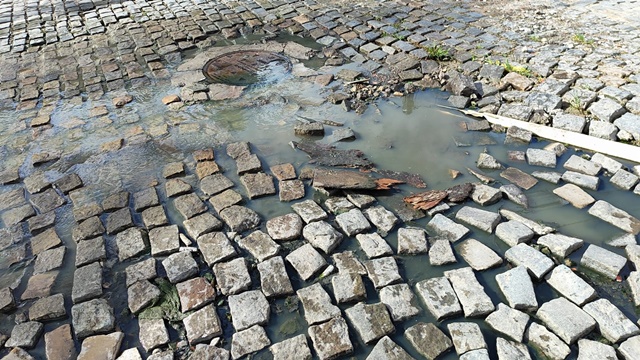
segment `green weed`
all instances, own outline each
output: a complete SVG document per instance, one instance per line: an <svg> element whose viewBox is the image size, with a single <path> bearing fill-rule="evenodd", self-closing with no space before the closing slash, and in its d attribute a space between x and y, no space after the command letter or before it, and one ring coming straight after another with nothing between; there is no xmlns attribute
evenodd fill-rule
<svg viewBox="0 0 640 360"><path fill-rule="evenodd" d="M578 33L576 35L575 33L572 39L575 43L576 43L589 46L593 45L594 41L593 39L587 39L584 34Z"/></svg>
<svg viewBox="0 0 640 360"><path fill-rule="evenodd" d="M424 50L428 53L428 58L431 59L438 61L443 61L448 60L452 57L447 49L438 45L434 45L436 46L424 47Z"/></svg>

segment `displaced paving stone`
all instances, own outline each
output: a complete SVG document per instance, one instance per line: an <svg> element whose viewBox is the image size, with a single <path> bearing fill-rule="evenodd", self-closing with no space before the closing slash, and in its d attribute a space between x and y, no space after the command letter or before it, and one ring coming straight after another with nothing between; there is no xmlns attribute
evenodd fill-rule
<svg viewBox="0 0 640 360"><path fill-rule="evenodd" d="M633 359L637 358L640 354L640 336L635 336L628 339L620 345L618 349L619 353L625 358L625 360L629 359Z"/></svg>
<svg viewBox="0 0 640 360"><path fill-rule="evenodd" d="M129 286L140 280L147 280L152 279L157 276L156 267L156 262L155 258L150 258L128 266L125 270L126 278L126 285Z"/></svg>
<svg viewBox="0 0 640 360"><path fill-rule="evenodd" d="M246 154L237 158L236 157L237 174L240 175L251 172L257 172L262 170L262 165L257 155L253 154Z"/></svg>
<svg viewBox="0 0 640 360"><path fill-rule="evenodd" d="M559 234L549 234L539 238L537 242L540 245L547 246L553 255L563 258L568 257L569 255L583 246L584 242L582 239L567 236Z"/></svg>
<svg viewBox="0 0 640 360"><path fill-rule="evenodd" d="M237 359L249 354L256 352L270 345L271 343L264 328L258 325L256 325L250 328L233 334L231 346L231 355L233 359Z"/></svg>
<svg viewBox="0 0 640 360"><path fill-rule="evenodd" d="M259 230L257 230L242 238L236 240L239 246L250 253L254 258L261 262L273 257L279 253L281 246L274 242L272 238L267 234Z"/></svg>
<svg viewBox="0 0 640 360"><path fill-rule="evenodd" d="M416 290L423 303L427 306L427 308L435 318L439 321L445 318L456 316L462 313L462 309L452 286L445 276L421 281L416 284Z"/></svg>
<svg viewBox="0 0 640 360"><path fill-rule="evenodd" d="M588 210L589 214L599 218L627 232L637 235L640 231L640 221L626 212L618 208L617 208L605 201L599 200Z"/></svg>
<svg viewBox="0 0 640 360"><path fill-rule="evenodd" d="M369 220L382 234L385 234L392 230L399 221L399 219L390 211L381 206L373 206L368 208L363 211L364 214Z"/></svg>
<svg viewBox="0 0 640 360"><path fill-rule="evenodd" d="M33 303L29 309L29 321L46 321L58 319L66 317L66 310L64 304L64 298L62 294L56 294L51 296L39 299Z"/></svg>
<svg viewBox="0 0 640 360"><path fill-rule="evenodd" d="M105 333L113 330L115 326L115 318L113 314L113 310L109 305L106 299L94 299L78 304L74 305L71 309L73 327L76 337L81 338L101 333Z"/></svg>
<svg viewBox="0 0 640 360"><path fill-rule="evenodd" d="M369 259L380 257L384 256L393 255L393 251L389 245L379 234L375 233L371 233L369 234L357 234L356 237L361 248L365 253Z"/></svg>
<svg viewBox="0 0 640 360"><path fill-rule="evenodd" d="M603 248L596 245L590 244L580 260L580 265L585 267L595 272L605 276L612 280L614 280L618 275L627 262L626 258Z"/></svg>
<svg viewBox="0 0 640 360"><path fill-rule="evenodd" d="M96 262L74 270L74 275L72 292L71 296L74 303L79 303L86 300L101 296L103 292L102 287L102 268L98 262Z"/></svg>
<svg viewBox="0 0 640 360"><path fill-rule="evenodd" d="M526 152L527 160L528 164L534 166L540 166L552 168L556 168L556 154L551 151L540 149L529 148Z"/></svg>
<svg viewBox="0 0 640 360"><path fill-rule="evenodd" d="M527 342L547 357L553 359L565 359L571 353L571 349L557 336L543 326L536 323L532 322L525 335Z"/></svg>
<svg viewBox="0 0 640 360"><path fill-rule="evenodd" d="M347 198L343 197L330 197L324 203L327 209L333 214L337 215L355 208L354 204L350 202Z"/></svg>
<svg viewBox="0 0 640 360"><path fill-rule="evenodd" d="M640 140L640 126L638 123L640 120L640 115L633 115L629 113L626 113L612 123L619 128L621 132L624 131L630 134L636 141Z"/></svg>
<svg viewBox="0 0 640 360"><path fill-rule="evenodd" d="M364 232L370 229L372 227L363 214L359 209L352 209L348 211L337 215L335 219L337 223L346 235L350 237Z"/></svg>
<svg viewBox="0 0 640 360"><path fill-rule="evenodd" d="M161 262L162 263L169 281L174 284L185 280L196 275L198 272L198 265L190 252L179 252L169 256Z"/></svg>
<svg viewBox="0 0 640 360"><path fill-rule="evenodd" d="M487 345L479 326L475 323L467 322L454 322L447 325L453 344L457 354L460 355L480 349L486 349Z"/></svg>
<svg viewBox="0 0 640 360"><path fill-rule="evenodd" d="M168 220L165 213L163 206L157 206L146 209L142 212L142 219L144 224L147 229L149 229L160 226L168 225Z"/></svg>
<svg viewBox="0 0 640 360"><path fill-rule="evenodd" d="M496 281L509 306L515 309L528 311L537 309L538 305L535 294L533 284L525 266L518 266L501 274L496 275Z"/></svg>
<svg viewBox="0 0 640 360"><path fill-rule="evenodd" d="M611 346L602 343L598 341L591 340L585 339L580 339L578 342L578 360L600 359L607 360L617 360L616 350ZM621 348L620 352L626 355L625 348ZM627 355L626 359L631 359L634 357L628 357Z"/></svg>
<svg viewBox="0 0 640 360"><path fill-rule="evenodd" d="M321 360L328 360L336 358L343 355L349 354L353 352L353 346L350 340L346 321L341 317L336 317L325 323L317 325L310 326L308 330L309 335L313 343L313 346L316 353Z"/></svg>
<svg viewBox="0 0 640 360"><path fill-rule="evenodd" d="M495 308L491 300L484 291L484 287L478 282L471 267L445 271L444 275L450 282L459 300L466 317L472 317L485 315L493 311Z"/></svg>
<svg viewBox="0 0 640 360"><path fill-rule="evenodd" d="M512 360L531 360L531 355L530 357L529 351L526 345L516 342L510 341L500 337L497 338L496 344L498 356L499 359Z"/></svg>
<svg viewBox="0 0 640 360"><path fill-rule="evenodd" d="M174 206L182 216L185 219L189 219L206 211L207 211L207 208L203 201L194 193L188 193L190 194L183 195L175 199L174 200Z"/></svg>
<svg viewBox="0 0 640 360"><path fill-rule="evenodd" d="M35 209L40 213L45 213L56 209L65 204L65 199L58 194L54 189L48 189L43 192L36 194L32 194L29 200Z"/></svg>
<svg viewBox="0 0 640 360"><path fill-rule="evenodd" d="M215 300L215 291L212 285L205 279L201 277L197 277L177 284L176 285L181 306L181 312L185 313L192 310L198 309L207 304Z"/></svg>
<svg viewBox="0 0 640 360"><path fill-rule="evenodd" d="M531 141L533 135L530 131L522 129L516 126L512 126L507 129L507 132L504 143L507 144L529 144ZM511 113L515 119L527 120L530 118L532 110L528 107L515 105L511 107L506 111L503 111L503 108L507 109L505 105L500 108L501 112Z"/></svg>
<svg viewBox="0 0 640 360"><path fill-rule="evenodd" d="M247 192L248 197L252 199L263 196L272 195L276 193L276 192L272 176L261 172L254 174L246 174L240 177L240 180Z"/></svg>
<svg viewBox="0 0 640 360"><path fill-rule="evenodd" d="M222 229L223 225L222 221L221 221L210 213L206 212L196 216L184 221L183 224L188 235L192 238L197 239L204 234L209 233L213 231Z"/></svg>
<svg viewBox="0 0 640 360"><path fill-rule="evenodd" d="M589 112L597 118L603 121L612 122L618 118L626 112L626 109L621 105L615 101L607 98L601 98L601 99L593 103L588 109Z"/></svg>
<svg viewBox="0 0 640 360"><path fill-rule="evenodd" d="M350 193L348 194L347 195L347 199L357 207L361 209L367 208L368 207L374 204L376 201L375 197L369 195L363 194L354 193Z"/></svg>
<svg viewBox="0 0 640 360"><path fill-rule="evenodd" d="M286 180L291 180L296 178L296 173L295 169L293 165L289 163L281 164L271 166L270 170L277 179L281 181Z"/></svg>
<svg viewBox="0 0 640 360"><path fill-rule="evenodd" d="M172 226L159 227L149 230L149 239L151 247L151 254L154 256L160 256L170 254L177 251L180 247L179 232L177 225L170 225Z"/></svg>
<svg viewBox="0 0 640 360"><path fill-rule="evenodd" d="M502 198L502 192L498 189L482 184L478 184L474 186L474 188L471 197L474 202L482 206L486 206L497 203Z"/></svg>
<svg viewBox="0 0 640 360"><path fill-rule="evenodd" d="M106 254L105 243L104 238L101 236L94 239L85 240L81 241L77 244L76 251L76 259L75 263L76 267L80 267L87 264L97 261L106 259Z"/></svg>
<svg viewBox="0 0 640 360"><path fill-rule="evenodd" d="M494 229L499 223L501 219L499 214L488 211L465 206L456 213L456 219L460 220L468 224L476 227L484 231L489 233L493 233Z"/></svg>
<svg viewBox="0 0 640 360"><path fill-rule="evenodd" d="M456 263L457 261L450 243L448 240L438 239L432 243L428 253L430 265L435 266L439 266L452 263Z"/></svg>
<svg viewBox="0 0 640 360"><path fill-rule="evenodd" d="M31 238L31 247L33 255L38 255L45 251L53 248L58 246L62 244L62 242L54 228L51 228Z"/></svg>
<svg viewBox="0 0 640 360"><path fill-rule="evenodd" d="M532 176L539 179L555 184L558 184L561 178L562 174L555 172L550 172L534 171L533 173L532 171Z"/></svg>
<svg viewBox="0 0 640 360"><path fill-rule="evenodd" d="M417 315L421 310L416 305L416 299L408 284L397 284L395 285L390 285L379 290L380 301L386 305L392 317L393 321L403 321Z"/></svg>
<svg viewBox="0 0 640 360"><path fill-rule="evenodd" d="M77 358L77 353L75 348L74 341L71 334L71 328L70 324L64 324L46 333L45 334L45 352L47 359L68 360Z"/></svg>
<svg viewBox="0 0 640 360"><path fill-rule="evenodd" d="M266 225L267 231L273 240L280 241L287 241L299 238L302 232L303 222L299 215L292 213L273 218L267 221Z"/></svg>
<svg viewBox="0 0 640 360"><path fill-rule="evenodd" d="M307 224L312 222L326 219L328 216L326 212L313 200L306 200L299 203L294 204L291 206L294 212L296 212L303 220Z"/></svg>
<svg viewBox="0 0 640 360"><path fill-rule="evenodd" d="M293 293L293 288L285 267L284 260L279 256L268 259L262 262L258 263L257 268L260 274L260 277L262 292L268 297L288 295Z"/></svg>
<svg viewBox="0 0 640 360"><path fill-rule="evenodd" d="M198 246L205 260L210 267L217 263L234 257L238 254L235 249L224 233L220 232L216 232L203 235L197 239Z"/></svg>
<svg viewBox="0 0 640 360"><path fill-rule="evenodd" d="M332 257L335 265L338 269L339 273L343 273L364 275L368 274L365 268L355 255L353 251L344 251L344 252L333 254Z"/></svg>
<svg viewBox="0 0 640 360"><path fill-rule="evenodd" d="M426 253L428 249L427 245L426 234L424 230L419 228L402 228L398 229L398 255L414 255Z"/></svg>
<svg viewBox="0 0 640 360"><path fill-rule="evenodd" d="M301 334L291 338L280 342L273 345L269 348L274 360L294 360L298 359L303 360L311 360L312 358L311 352L305 334Z"/></svg>
<svg viewBox="0 0 640 360"><path fill-rule="evenodd" d="M586 282L565 265L558 265L547 277L547 283L553 287L556 291L579 306L581 306L597 297L596 291Z"/></svg>
<svg viewBox="0 0 640 360"><path fill-rule="evenodd" d="M140 343L149 354L154 349L163 346L169 342L169 336L163 319L139 319L139 335Z"/></svg>
<svg viewBox="0 0 640 360"><path fill-rule="evenodd" d="M476 162L476 166L480 169L486 169L495 170L502 169L503 167L497 159L487 153L484 153L484 152L479 154L479 158Z"/></svg>
<svg viewBox="0 0 640 360"><path fill-rule="evenodd" d="M640 333L640 329L630 320L614 305L608 299L598 299L583 306L583 310L593 318L597 322L600 333L608 340L613 343L617 343Z"/></svg>
<svg viewBox="0 0 640 360"><path fill-rule="evenodd" d="M580 133L582 133L586 124L586 120L584 117L570 114L561 114L553 117L553 127L558 129Z"/></svg>
<svg viewBox="0 0 640 360"><path fill-rule="evenodd" d="M529 321L529 315L517 310L511 308L504 304L500 303L497 307L497 310L488 315L485 319L488 325L496 331L518 342L522 342L525 330Z"/></svg>
<svg viewBox="0 0 640 360"><path fill-rule="evenodd" d="M144 190L137 192L133 194L133 204L135 212L140 212L145 209L150 207L159 205L159 200L155 188L151 187Z"/></svg>
<svg viewBox="0 0 640 360"><path fill-rule="evenodd" d="M453 345L450 339L435 325L431 323L425 323L421 322L407 329L405 332L406 337L414 348L419 353L427 359L435 359L451 349Z"/></svg>
<svg viewBox="0 0 640 360"><path fill-rule="evenodd" d="M427 225L427 229L428 228L435 232L439 236L448 240L451 242L455 242L459 240L468 234L470 230L464 226L457 223L441 214L436 214Z"/></svg>
<svg viewBox="0 0 640 360"><path fill-rule="evenodd" d="M5 347L10 348L14 347L31 348L35 346L39 339L43 331L44 326L42 323L35 321L29 321L14 326L11 332L11 335L5 344Z"/></svg>
<svg viewBox="0 0 640 360"><path fill-rule="evenodd" d="M553 193L572 204L575 207L581 209L594 203L595 199L579 187L573 184L566 184L561 187L553 190Z"/></svg>
<svg viewBox="0 0 640 360"><path fill-rule="evenodd" d="M115 234L127 228L134 226L130 211L128 208L123 208L112 213L107 216L106 223L106 230L108 234Z"/></svg>
<svg viewBox="0 0 640 360"><path fill-rule="evenodd" d="M215 211L219 213L223 210L233 205L236 205L242 202L243 200L241 195L232 189L228 189L214 196L209 199L209 203L214 207Z"/></svg>
<svg viewBox="0 0 640 360"><path fill-rule="evenodd" d="M303 198L305 195L305 188L304 183L300 180L287 180L285 181L280 181L279 186L279 195L280 201L284 202L288 202L299 199Z"/></svg>
<svg viewBox="0 0 640 360"><path fill-rule="evenodd" d="M500 176L513 183L519 187L523 189L528 190L537 184L538 181L532 176L514 167L510 167L500 173Z"/></svg>
<svg viewBox="0 0 640 360"><path fill-rule="evenodd" d="M564 298L556 298L545 303L536 311L536 316L544 322L549 329L559 336L562 340L571 345L579 339L593 330L596 325L596 321L579 307Z"/></svg>
<svg viewBox="0 0 640 360"><path fill-rule="evenodd" d="M16 189L4 192L0 194L0 211L2 211L22 205L28 204L27 203L24 193L24 190L21 188L16 188Z"/></svg>
<svg viewBox="0 0 640 360"><path fill-rule="evenodd" d="M82 343L81 351L77 359L80 360L105 359L115 359L124 337L123 332L115 332L107 335L96 335L85 339Z"/></svg>
<svg viewBox="0 0 640 360"><path fill-rule="evenodd" d="M566 171L562 176L562 180L568 183L571 183L584 188L591 190L597 191L599 185L600 179L596 176L591 176L571 171Z"/></svg>
<svg viewBox="0 0 640 360"><path fill-rule="evenodd" d="M364 264L367 270L368 276L376 288L380 288L389 285L402 281L396 261L393 257L384 257L366 261Z"/></svg>
<svg viewBox="0 0 640 360"><path fill-rule="evenodd" d="M297 122L294 128L295 135L312 136L324 136L325 132L323 123L317 122L308 122L310 123Z"/></svg>
<svg viewBox="0 0 640 360"><path fill-rule="evenodd" d="M119 192L111 195L106 198L102 203L102 207L104 211L111 211L126 207L128 206L129 200L129 192Z"/></svg>
<svg viewBox="0 0 640 360"><path fill-rule="evenodd" d="M345 310L345 313L350 322L356 330L362 340L366 343L370 343L394 332L395 328L392 322L386 307L383 303L367 304L361 302Z"/></svg>
<svg viewBox="0 0 640 360"><path fill-rule="evenodd" d="M354 273L340 273L332 277L333 294L338 303L345 303L365 300L366 296L366 290L360 274Z"/></svg>
<svg viewBox="0 0 640 360"><path fill-rule="evenodd" d="M118 257L121 262L137 256L147 251L148 247L143 236L143 231L138 228L130 228L121 232L116 235L116 242L118 250Z"/></svg>
<svg viewBox="0 0 640 360"><path fill-rule="evenodd" d="M189 343L192 345L199 343L205 342L217 336L222 335L222 327L215 308L214 305L210 304L184 318L183 322Z"/></svg>
<svg viewBox="0 0 640 360"><path fill-rule="evenodd" d="M482 243L475 239L467 239L458 245L457 248L458 252L473 269L477 271L482 271L502 264L502 258L491 249Z"/></svg>
<svg viewBox="0 0 640 360"><path fill-rule="evenodd" d="M233 325L236 331L240 331L256 325L265 325L269 320L270 310L270 306L266 298L260 290L253 290L234 295L228 297L229 308L232 316Z"/></svg>
<svg viewBox="0 0 640 360"><path fill-rule="evenodd" d="M563 167L568 170L581 173L587 175L594 176L598 175L602 168L599 164L586 160L576 155L572 155L564 164Z"/></svg>
<svg viewBox="0 0 640 360"><path fill-rule="evenodd" d="M236 294L248 289L252 283L248 270L245 258L238 258L227 262L218 263L213 266L213 269L218 286L222 294L227 295L231 295Z"/></svg>
<svg viewBox="0 0 640 360"><path fill-rule="evenodd" d="M285 258L294 268L302 280L306 281L321 271L328 265L320 253L313 248L310 244L306 244L293 251Z"/></svg>
<svg viewBox="0 0 640 360"><path fill-rule="evenodd" d="M132 285L127 289L128 299L128 306L132 313L137 313L155 302L160 298L161 294L160 290L157 287L147 280L140 280Z"/></svg>
<svg viewBox="0 0 640 360"><path fill-rule="evenodd" d="M212 174L214 175L207 176L201 179L200 184L200 188L204 194L211 196L218 194L234 186L233 182L223 175L221 174Z"/></svg>
<svg viewBox="0 0 640 360"><path fill-rule="evenodd" d="M634 174L624 170L620 169L611 177L610 182L615 186L620 189L628 191L632 189L640 180L640 178Z"/></svg>
<svg viewBox="0 0 640 360"><path fill-rule="evenodd" d="M340 316L341 313L339 308L331 303L331 299L328 294L320 284L317 283L308 287L298 290L297 294L303 305L304 311L304 315L306 322L310 325L321 323L333 318Z"/></svg>
<svg viewBox="0 0 640 360"><path fill-rule="evenodd" d="M505 258L510 262L517 266L522 265L527 268L537 281L542 278L545 274L553 268L554 264L552 260L537 250L525 244L521 243L508 249L505 253Z"/></svg>
<svg viewBox="0 0 640 360"><path fill-rule="evenodd" d="M165 192L168 197L172 197L184 194L189 193L192 189L191 185L180 179L169 179L165 184Z"/></svg>
<svg viewBox="0 0 640 360"><path fill-rule="evenodd" d="M220 212L220 216L226 224L230 227L231 231L241 233L258 227L261 221L260 216L254 211L246 207L237 205L233 205Z"/></svg>
<svg viewBox="0 0 640 360"><path fill-rule="evenodd" d="M384 336L378 341L369 354L367 358L369 360L381 359L382 360L408 360L413 359L404 349L391 340L388 336Z"/></svg>
<svg viewBox="0 0 640 360"><path fill-rule="evenodd" d="M304 238L314 247L321 250L326 254L330 254L341 242L343 238L343 235L325 221L318 221L316 222L310 223L304 227L302 233Z"/></svg>
<svg viewBox="0 0 640 360"><path fill-rule="evenodd" d="M503 222L497 225L495 231L496 236L507 244L511 247L521 243L526 243L530 241L534 236L534 232L526 226L520 222L512 220L511 221Z"/></svg>

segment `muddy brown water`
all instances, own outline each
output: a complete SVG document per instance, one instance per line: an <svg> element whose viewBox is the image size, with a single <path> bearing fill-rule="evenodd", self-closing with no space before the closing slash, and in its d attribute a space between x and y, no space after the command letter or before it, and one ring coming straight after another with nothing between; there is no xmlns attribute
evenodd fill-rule
<svg viewBox="0 0 640 360"><path fill-rule="evenodd" d="M91 108L102 103L89 101L78 105L63 105L52 117L53 128L44 136L33 141L29 140L29 130L12 131L12 115L6 112L0 113L0 144L6 164L22 163L36 152L57 149L67 155L47 173L53 178L68 172L77 172L85 182L84 201L100 200L121 188L135 193L160 178L163 164L185 159L194 150L211 147L216 150L216 159L242 192L233 161L226 156L222 144L235 140L249 141L265 167L286 162L293 163L298 171L309 164L307 155L291 148L289 141L327 141L320 138L301 138L293 135L293 127L299 117L340 122L356 131L356 140L334 144L341 149L361 149L378 168L420 174L430 189L444 189L456 184L476 180L463 169L474 166L479 153L486 150L504 164L529 172L546 169L507 160L507 150L525 150L527 146L503 145L504 134L461 132L457 122L473 120L438 106L446 103L447 94L434 90L378 101L379 112L372 106L361 116L321 101L329 92L310 81L283 73L281 77L264 86L254 86L240 99L228 102L195 104L174 112L166 111L159 99L172 90L167 84L134 92L135 102L110 114L111 124L101 124L94 120L69 130L64 127L75 118L84 119ZM600 245L623 232L563 202L551 192L556 186L542 181L526 193L531 207L526 211L506 199L486 209L495 211L503 207L519 212L526 217L554 227L562 234L583 238L586 242ZM114 237L107 236L108 265L113 267L105 279L105 295L114 307L119 327L127 334L122 349L137 345L137 321L127 314L126 290L124 286L124 264L115 264ZM64 292L69 315L75 253L71 232L75 223L71 214L71 204L67 204L57 210L56 230L68 249L54 292ZM273 312L267 330L271 343L308 332L301 310L288 312L284 299L273 300ZM397 257L403 279L411 285L425 279L443 275L443 271L467 266L460 257L457 264L438 267L430 266L426 255ZM594 276L586 276L587 280L598 288L600 296L609 298L634 321L638 318L624 285L604 281ZM112 153L99 153L100 143L122 136L138 125L147 133L166 124L167 132ZM640 204L631 193L617 190L605 180L598 192L591 193L636 216L640 215ZM277 195L247 202L264 220L291 212L290 204L278 202ZM373 193L381 204L393 211L402 206L401 197L423 190L404 185L392 191ZM420 321L436 322L424 307L420 315L396 325L396 331L392 338L412 355L420 358L402 335L405 329ZM502 301L494 277L508 268L506 262L501 267L475 273L496 305ZM12 283L25 269L26 275L15 293L21 294L32 271L33 262L0 270L0 287ZM454 318L439 323L441 330L453 321L473 321L480 325L491 353L495 354L496 334L479 319ZM472 229L471 237L478 239L502 255L508 247L494 236ZM9 334L17 313L26 312L24 306L11 313L0 315L0 332ZM357 334L351 330L350 337L355 347L354 358L364 359L373 346L362 344ZM224 346L228 347L232 329L224 302L218 309L225 325ZM545 283L535 286L539 304L557 296ZM336 252L351 250L362 255L355 239L345 239ZM170 203L164 202L170 223L181 223L181 219ZM365 279L369 304L380 301L372 284ZM307 196L321 203L327 197L307 187ZM289 270L295 290L308 285L295 276L295 271ZM426 217L405 224L424 228L430 218ZM36 349L29 352L43 357L44 340L42 336ZM464 175L452 181L447 169L459 169ZM397 240L395 231L385 238L396 251ZM71 320L45 323L45 332ZM457 147L454 137L466 140L471 146ZM267 359L271 356L265 349L253 358ZM320 280L331 294L330 278ZM575 150L569 150L557 163L562 164ZM548 143L542 140L528 146L541 148ZM584 249L570 256L577 263ZM33 169L24 164L21 170L24 176ZM498 171L486 173L502 182ZM455 352L450 352L442 359L455 359ZM191 174L186 180L195 186L196 179ZM21 185L10 185L0 188L2 192ZM327 126L327 135L339 128ZM142 224L138 214L134 219L137 224ZM169 328L174 341L177 333ZM446 214L454 214L458 208L454 208Z"/></svg>

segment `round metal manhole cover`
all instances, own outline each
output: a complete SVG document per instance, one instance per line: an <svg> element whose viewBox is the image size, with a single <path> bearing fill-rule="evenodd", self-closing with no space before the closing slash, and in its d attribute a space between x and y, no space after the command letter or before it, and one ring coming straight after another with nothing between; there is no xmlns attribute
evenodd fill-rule
<svg viewBox="0 0 640 360"><path fill-rule="evenodd" d="M232 85L245 86L262 82L266 82L276 80L291 70L291 63L288 58L275 52L256 50L249 50L245 51L237 51L229 53L213 58L206 63L203 69L203 73L212 82Z"/></svg>

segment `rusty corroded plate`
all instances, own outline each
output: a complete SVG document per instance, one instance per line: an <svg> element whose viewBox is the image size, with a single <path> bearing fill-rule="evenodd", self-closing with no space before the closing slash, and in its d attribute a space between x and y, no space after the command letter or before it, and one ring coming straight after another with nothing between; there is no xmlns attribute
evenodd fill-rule
<svg viewBox="0 0 640 360"><path fill-rule="evenodd" d="M288 58L280 54L274 52L257 50L244 50L229 53L213 58L206 63L203 69L203 73L211 82L243 86L251 85L260 81L269 71L274 70L289 72L291 69L291 63Z"/></svg>

